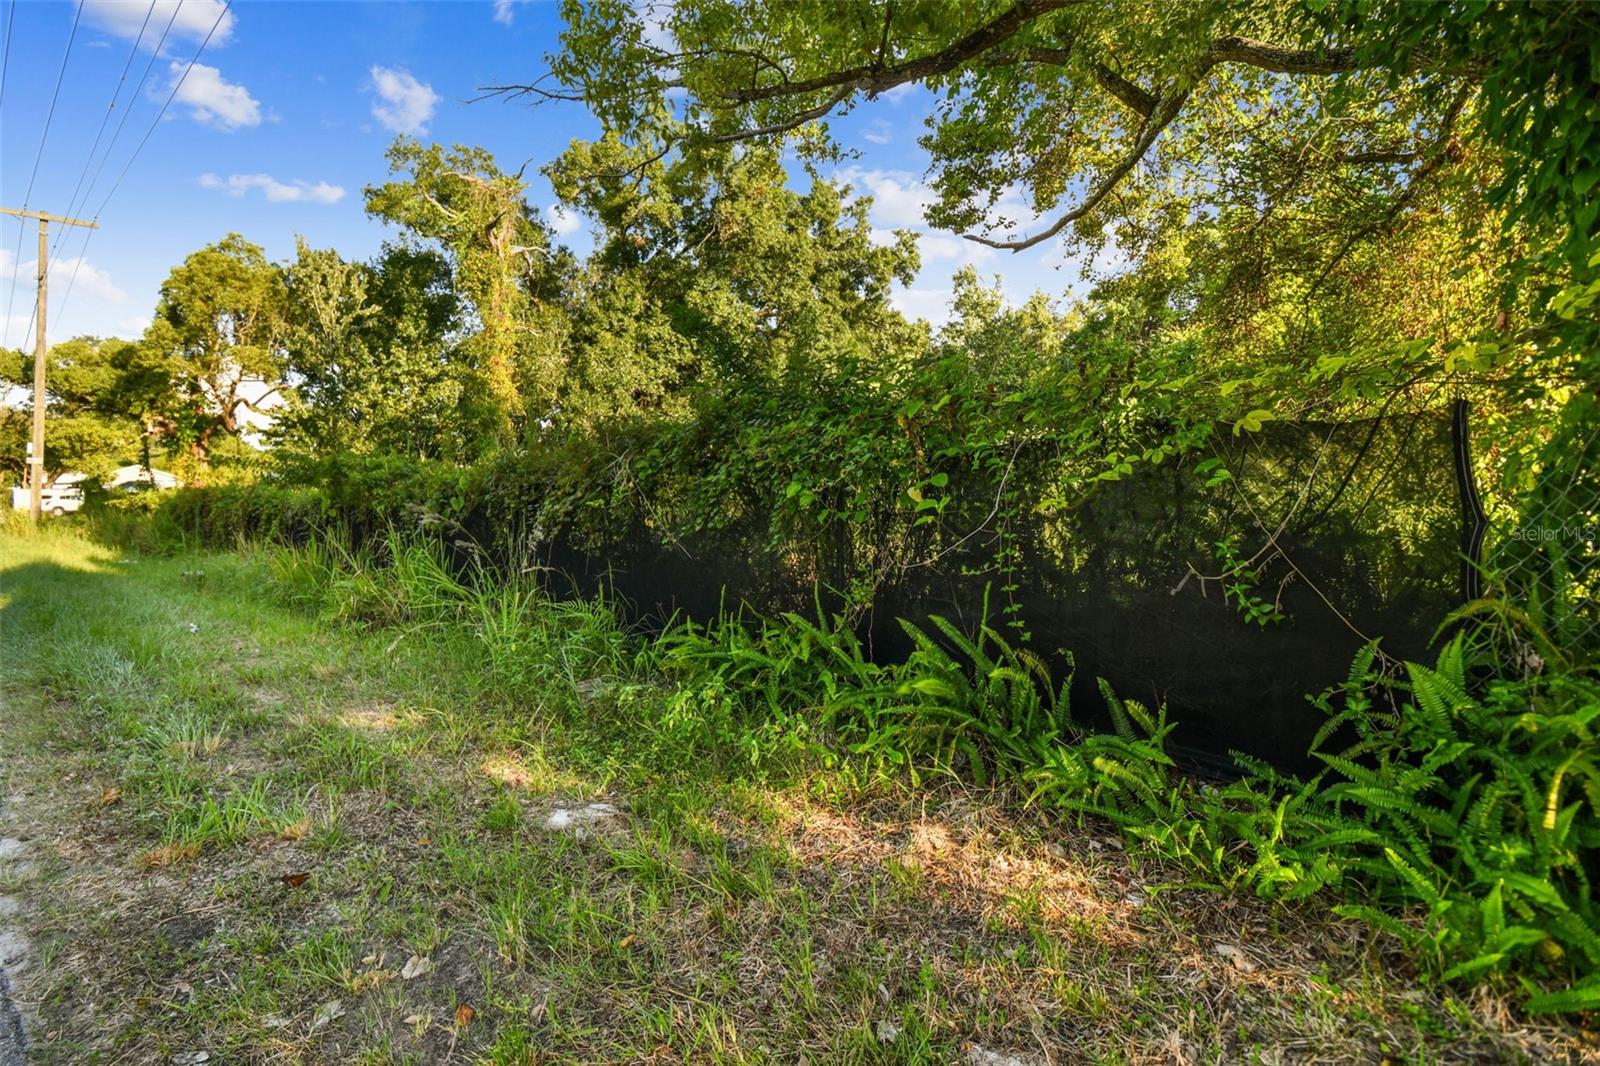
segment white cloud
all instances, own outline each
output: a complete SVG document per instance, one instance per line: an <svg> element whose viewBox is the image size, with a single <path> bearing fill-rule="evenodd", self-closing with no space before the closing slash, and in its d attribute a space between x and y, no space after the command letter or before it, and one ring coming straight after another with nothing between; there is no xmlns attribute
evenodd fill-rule
<svg viewBox="0 0 1600 1066"><path fill-rule="evenodd" d="M677 50L677 38L668 24L675 14L675 0L648 0L642 12L642 29L641 38L644 43L663 51L672 52Z"/></svg>
<svg viewBox="0 0 1600 1066"><path fill-rule="evenodd" d="M56 336L62 307L72 307L76 313L89 310L93 305L83 303L85 299L120 304L128 300L128 294L113 282L108 272L81 257L56 256L49 259L50 326L48 342L52 344L63 338ZM0 314L0 344L31 349L33 338L31 309L35 298L38 263L36 258L18 264L10 249L0 249L0 280L16 280L14 312L8 317ZM70 298L70 303L61 303Z"/></svg>
<svg viewBox="0 0 1600 1066"><path fill-rule="evenodd" d="M230 196L239 197L253 189L262 191L269 202L306 202L332 205L342 199L346 190L340 186L321 181L313 183L296 178L288 182L280 181L266 174L233 174L224 179L213 173L203 173L198 180L202 188L226 191Z"/></svg>
<svg viewBox="0 0 1600 1066"><path fill-rule="evenodd" d="M399 133L420 134L425 132L441 98L428 84L420 82L408 72L375 65L370 70L372 89L379 98L372 105L372 115L389 130Z"/></svg>
<svg viewBox="0 0 1600 1066"><path fill-rule="evenodd" d="M208 47L221 46L231 38L235 19L233 11L226 11L223 0L152 0L154 5L126 0L81 0L82 16L89 24L126 40L138 40L140 47L153 49L171 20L171 28L167 35L168 42L185 39L199 42L211 33Z"/></svg>
<svg viewBox="0 0 1600 1066"><path fill-rule="evenodd" d="M924 212L936 199L932 189L914 175L904 171L877 169L870 170L853 166L837 170L835 179L848 183L873 198L870 216L874 225L888 229L925 227Z"/></svg>
<svg viewBox="0 0 1600 1066"><path fill-rule="evenodd" d="M884 119L873 119L863 133L863 138L873 144L885 145L891 142L892 138L891 126Z"/></svg>
<svg viewBox="0 0 1600 1066"><path fill-rule="evenodd" d="M886 100L893 106L898 107L904 99L914 92L919 86L914 82L903 82L879 94L879 98Z"/></svg>
<svg viewBox="0 0 1600 1066"><path fill-rule="evenodd" d="M949 263L952 270L968 265L988 264L998 256L995 250L958 236L924 231L919 235L918 246L924 262Z"/></svg>
<svg viewBox="0 0 1600 1066"><path fill-rule="evenodd" d="M19 348L25 351L31 351L34 343L31 317L26 314L14 314L7 316L0 314L0 347ZM0 398L0 406L15 405L14 397L9 394Z"/></svg>
<svg viewBox="0 0 1600 1066"><path fill-rule="evenodd" d="M547 214L551 228L558 236L567 236L575 232L580 228L581 220L577 215L570 212L562 204L555 204L550 207Z"/></svg>
<svg viewBox="0 0 1600 1066"><path fill-rule="evenodd" d="M924 264L941 264L941 270L954 270L967 265L988 263L997 256L993 250L948 232L930 230L924 219L925 209L936 201L936 195L925 182L906 171L849 167L836 171L834 178L849 183L857 193L872 196L869 212L874 242L885 245L894 242L894 230L909 229L917 233L919 250ZM930 321L943 321L929 314Z"/></svg>
<svg viewBox="0 0 1600 1066"><path fill-rule="evenodd" d="M49 273L51 287L66 296L69 292L114 302L124 302L128 298L126 292L114 284L106 271L93 265L81 257L57 257L50 260ZM38 267L36 262L24 266L25 271L36 272ZM76 282L72 280L76 273Z"/></svg>
<svg viewBox="0 0 1600 1066"><path fill-rule="evenodd" d="M890 303L909 319L925 319L937 328L944 325L950 317L950 304L953 298L953 288L901 288L897 287L890 295Z"/></svg>
<svg viewBox="0 0 1600 1066"><path fill-rule="evenodd" d="M261 120L261 107L244 86L226 81L217 68L197 63L191 67L179 62L172 62L169 67L175 83L181 77L175 100L188 106L192 117L203 124L226 130L258 126Z"/></svg>
<svg viewBox="0 0 1600 1066"><path fill-rule="evenodd" d="M528 2L528 0L493 0L493 20L504 25L512 25L514 18L514 9L518 4Z"/></svg>
<svg viewBox="0 0 1600 1066"><path fill-rule="evenodd" d="M50 295L59 300L67 294L69 284L74 295L84 295L116 302L126 301L128 295L112 282L108 273L81 257L54 256L49 259L49 277ZM38 267L37 257L17 265L13 252L0 248L0 279L17 279L17 301L20 306L25 292L28 301L33 301Z"/></svg>

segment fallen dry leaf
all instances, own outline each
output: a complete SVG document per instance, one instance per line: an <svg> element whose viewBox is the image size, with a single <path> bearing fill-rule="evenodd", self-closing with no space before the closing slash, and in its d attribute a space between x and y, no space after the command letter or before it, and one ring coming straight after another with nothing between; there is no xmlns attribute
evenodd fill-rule
<svg viewBox="0 0 1600 1066"><path fill-rule="evenodd" d="M291 841L301 839L310 833L311 827L310 819L303 819L294 823L282 827L279 831L280 838Z"/></svg>
<svg viewBox="0 0 1600 1066"><path fill-rule="evenodd" d="M410 980L427 974L432 968L431 962L428 958L413 954L404 965L401 971L402 980Z"/></svg>
<svg viewBox="0 0 1600 1066"><path fill-rule="evenodd" d="M464 1028L470 1024L475 1014L475 1010L470 1004L462 1003L457 1008L455 1014L456 1024L458 1028Z"/></svg>
<svg viewBox="0 0 1600 1066"><path fill-rule="evenodd" d="M315 1031L346 1014L342 1001L336 999L328 1002L319 1009L314 1017L310 1027L311 1031Z"/></svg>
<svg viewBox="0 0 1600 1066"><path fill-rule="evenodd" d="M154 848L142 855L140 861L143 866L150 868L165 866L195 858L201 853L200 845L192 843L171 843Z"/></svg>
<svg viewBox="0 0 1600 1066"><path fill-rule="evenodd" d="M309 872L295 872L282 875L278 878L281 882L290 887L298 887L304 884L309 878Z"/></svg>
<svg viewBox="0 0 1600 1066"><path fill-rule="evenodd" d="M103 789L100 801L102 807L112 806L120 802L122 798L122 789L113 787L108 787Z"/></svg>

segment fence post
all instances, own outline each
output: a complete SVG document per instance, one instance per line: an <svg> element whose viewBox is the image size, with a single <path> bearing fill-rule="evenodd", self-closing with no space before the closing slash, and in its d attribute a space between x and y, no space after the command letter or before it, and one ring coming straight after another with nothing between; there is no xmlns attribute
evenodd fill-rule
<svg viewBox="0 0 1600 1066"><path fill-rule="evenodd" d="M1481 553L1488 524L1479 493L1470 449L1469 428L1470 405L1465 398L1457 398L1453 405L1451 431L1458 492L1462 514L1461 537L1461 567L1460 588L1464 603L1470 603L1482 596Z"/></svg>

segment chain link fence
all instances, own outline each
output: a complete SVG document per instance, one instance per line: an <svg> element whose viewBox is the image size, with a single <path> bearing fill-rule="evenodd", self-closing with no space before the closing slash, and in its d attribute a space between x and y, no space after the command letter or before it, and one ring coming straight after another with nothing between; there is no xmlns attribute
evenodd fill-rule
<svg viewBox="0 0 1600 1066"><path fill-rule="evenodd" d="M1490 501L1493 517L1483 521L1479 579L1468 591L1504 605L1508 630L1524 633L1513 651L1530 671L1538 670L1541 658L1553 651L1576 663L1600 660L1600 427L1593 427L1588 433L1559 435L1558 443L1547 450L1532 486L1519 492L1503 489Z"/></svg>

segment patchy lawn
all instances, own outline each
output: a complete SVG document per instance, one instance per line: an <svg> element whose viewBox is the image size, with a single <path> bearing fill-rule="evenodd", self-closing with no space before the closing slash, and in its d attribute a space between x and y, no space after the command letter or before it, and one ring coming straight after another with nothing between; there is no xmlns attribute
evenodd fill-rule
<svg viewBox="0 0 1600 1066"><path fill-rule="evenodd" d="M981 793L850 788L835 774L775 784L685 755L674 773L633 758L625 714L602 713L607 679L583 677L507 692L468 651L391 628L367 630L321 622L274 601L263 561L247 556L132 557L61 532L0 541L0 627L6 648L0 738L0 951L38 1063L842 1062L905 1063L1580 1061L1593 1054L1590 1033L1517 1017L1488 991L1461 996L1424 986L1364 928L1321 913L1162 887L1164 871L1123 851L1110 834L1020 813Z"/></svg>

